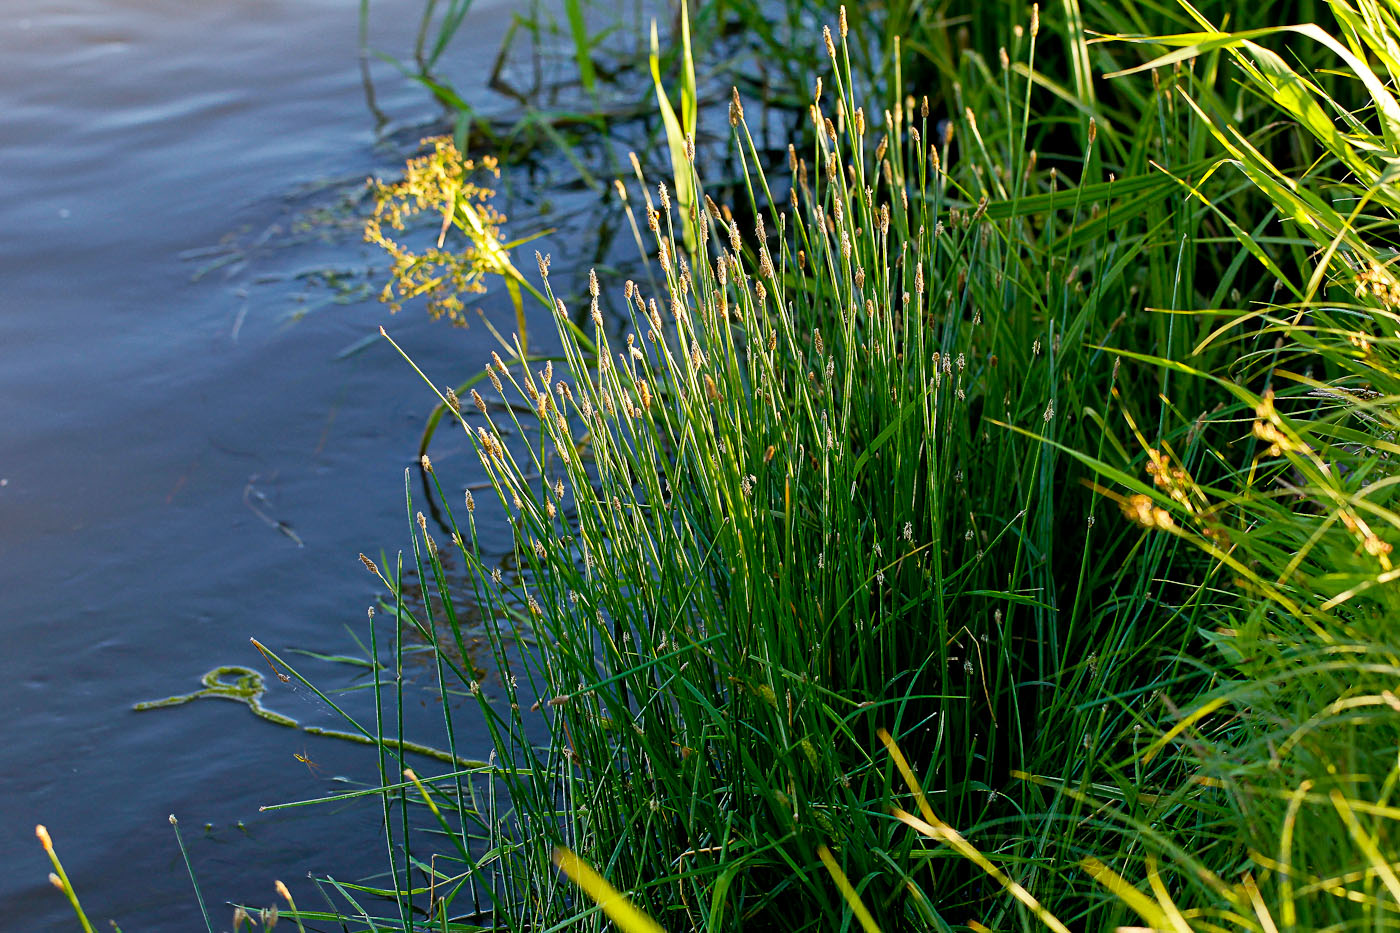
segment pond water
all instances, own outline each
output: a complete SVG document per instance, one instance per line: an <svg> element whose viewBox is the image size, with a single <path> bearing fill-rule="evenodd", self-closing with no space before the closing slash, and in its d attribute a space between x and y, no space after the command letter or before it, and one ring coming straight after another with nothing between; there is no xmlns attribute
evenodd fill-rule
<svg viewBox="0 0 1400 933"><path fill-rule="evenodd" d="M459 332L410 312L394 318L362 293L378 287L383 268L341 208L368 175L393 172L418 133L405 129L397 147L382 145L360 87L354 4L324 0L235 0L211 5L157 0L1 0L7 28L0 30L0 282L0 639L0 710L6 725L0 756L0 916L34 930L76 929L68 904L49 884L34 824L46 823L92 920L141 932L204 927L166 815L176 813L217 930L229 927L229 903L272 904L274 878L286 880L304 907L322 907L306 872L362 881L385 865L376 804L259 813L259 805L312 797L377 779L365 748L276 726L233 703L206 701L138 714L133 703L198 689L200 675L221 664L267 669L248 643L251 635L272 647L360 655L366 609L380 593L355 556L407 542L402 487L430 401L426 388L386 345L363 343L384 322L425 369L449 383L479 371L493 345L482 326ZM478 0L453 54L468 65L458 89L479 88L509 22L510 0ZM404 126L435 115L424 91L376 61L379 104ZM374 46L404 52L421 6L414 0L374 0ZM269 678L268 707L307 723L344 728L325 707ZM330 691L364 684L359 667L297 657L300 668ZM585 214L598 196L586 191L552 195L553 210ZM416 736L431 741L442 714L425 697ZM514 323L502 294L479 302L508 334ZM541 226L538 202L502 205L527 221L513 236ZM444 451L460 485L471 478L467 454ZM564 232L545 244L559 258L571 249ZM345 698L363 716L368 692Z"/></svg>

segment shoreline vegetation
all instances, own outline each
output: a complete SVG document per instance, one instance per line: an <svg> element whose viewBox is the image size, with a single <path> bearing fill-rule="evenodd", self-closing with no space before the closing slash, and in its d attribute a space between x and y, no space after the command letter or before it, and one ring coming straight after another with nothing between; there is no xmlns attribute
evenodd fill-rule
<svg viewBox="0 0 1400 933"><path fill-rule="evenodd" d="M818 31L811 71L773 95L802 117L783 160L758 143L736 86L716 135L734 172L709 172L703 48L729 4L680 15L670 94L654 39L651 61L665 139L615 189L647 264L644 282L588 273L586 291L540 252L529 275L475 167L461 152L470 132L433 140L401 181L378 184L370 237L393 255L392 301L423 300L453 319L485 276L506 281L520 329L478 377L419 372L438 403L422 453L423 496L404 474L409 548L366 565L386 594L368 623L375 722L354 725L377 749L380 802L387 871L373 886L318 881L331 909L283 911L297 923L367 930L1055 930L1260 931L1400 928L1400 711L1394 558L1400 285L1392 271L1400 173L1400 5L1371 0L1127 9L1073 0L1046 9L994 2L954 23L902 4ZM448 761L487 760L421 776L406 761L404 655L409 642L430 647ZM427 447L435 428L460 425L483 473L440 474ZM566 3L584 86L598 96L583 8ZM483 557L483 528L507 528L511 571ZM549 310L556 333L526 340L524 300ZM424 18L460 26L464 4ZM85 920L55 854L56 882ZM753 42L780 46L778 27Z"/></svg>

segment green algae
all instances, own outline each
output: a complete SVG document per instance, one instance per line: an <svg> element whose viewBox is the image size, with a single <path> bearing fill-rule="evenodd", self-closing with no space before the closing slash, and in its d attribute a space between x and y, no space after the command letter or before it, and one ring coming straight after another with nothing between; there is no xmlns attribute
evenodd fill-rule
<svg viewBox="0 0 1400 933"><path fill-rule="evenodd" d="M386 748L417 754L449 764L470 768L488 766L486 761L456 757L443 750L419 743L387 737L378 741L366 735L303 725L297 720L266 708L261 701L267 687L263 675L257 671L237 665L224 665L205 673L201 678L203 689L184 694L134 704L133 711L143 711L180 706L201 698L221 698L245 704L254 715L274 724L299 730L308 734L343 740L370 746L381 744Z"/></svg>
<svg viewBox="0 0 1400 933"><path fill-rule="evenodd" d="M202 676L203 689L182 695L171 696L163 699L137 703L133 707L136 712L182 705L201 698L221 698L243 703L256 715L272 723L293 728L302 728L296 720L267 709L261 701L266 689L263 676L257 671L237 665L227 665L213 669Z"/></svg>

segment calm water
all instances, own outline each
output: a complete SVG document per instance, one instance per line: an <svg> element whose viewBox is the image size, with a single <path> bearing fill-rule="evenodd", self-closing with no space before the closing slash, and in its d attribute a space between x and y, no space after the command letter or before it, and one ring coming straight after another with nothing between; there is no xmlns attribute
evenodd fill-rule
<svg viewBox="0 0 1400 933"><path fill-rule="evenodd" d="M231 0L213 5L157 0L0 0L0 547L0 705L5 737L0 762L0 925L45 931L77 928L63 898L50 887L34 824L47 823L91 918L135 931L203 929L166 815L177 813L217 929L229 926L229 902L270 904L274 878L285 879L304 906L321 906L306 872L358 881L385 864L375 805L259 814L258 806L347 788L328 779L375 780L365 749L267 724L232 702L210 701L136 714L132 703L196 689L200 675L217 664L261 665L247 640L353 655L376 589L355 556L407 541L401 489L428 403L423 386L383 344L342 355L390 318L376 302L326 303L340 292L315 281L317 269L363 270L375 258L354 233L297 239L290 231L305 211L332 206L365 175L392 170L402 155L379 146L359 85L354 4L324 0ZM392 320L394 335L445 383L478 371L490 347L483 327L461 333L408 313ZM491 61L507 24L509 3L478 0L457 49L468 66ZM434 115L422 92L376 62L381 105L403 123ZM374 0L375 45L403 52L418 9L416 0ZM337 726L331 714L274 682L267 705L307 722ZM329 689L360 684L354 668L300 658L302 669ZM481 301L507 332L514 325L497 295ZM431 740L438 712L425 703L417 735ZM468 482L470 459L447 449L447 462ZM311 756L324 772L314 776L294 755ZM345 700L365 715L367 691ZM263 519L286 523L297 541Z"/></svg>

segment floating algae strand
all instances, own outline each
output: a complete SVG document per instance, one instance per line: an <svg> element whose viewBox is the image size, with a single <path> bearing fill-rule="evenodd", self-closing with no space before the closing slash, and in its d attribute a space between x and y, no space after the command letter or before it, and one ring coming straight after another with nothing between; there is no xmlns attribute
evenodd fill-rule
<svg viewBox="0 0 1400 933"><path fill-rule="evenodd" d="M132 707L137 712L179 706L201 698L221 698L243 703L258 717L275 724L300 730L308 734L344 740L363 745L381 744L371 736L311 726L302 726L297 720L267 709L261 702L266 689L263 674L248 668L235 665L226 665L213 669L202 676L203 689L186 694L137 703ZM487 762L456 757L440 749L414 742L386 737L381 740L384 747L409 752L463 767L485 767Z"/></svg>
<svg viewBox="0 0 1400 933"><path fill-rule="evenodd" d="M205 673L201 679L204 689L185 694L135 704L133 710L140 711L178 706L200 698L222 698L244 703L256 715L273 723L294 728L301 728L296 720L269 710L262 705L261 699L265 691L264 679L259 672L240 666L222 666ZM236 678L231 681L226 678Z"/></svg>

